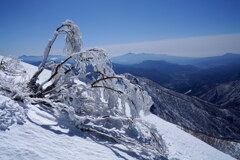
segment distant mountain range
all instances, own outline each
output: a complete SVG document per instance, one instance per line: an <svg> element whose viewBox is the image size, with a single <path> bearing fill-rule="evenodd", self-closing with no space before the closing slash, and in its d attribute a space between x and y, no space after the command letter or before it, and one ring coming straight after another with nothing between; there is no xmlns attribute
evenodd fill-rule
<svg viewBox="0 0 240 160"><path fill-rule="evenodd" d="M132 53L128 53L123 55L111 58L111 59L113 63L129 65L133 64L137 64L142 62L146 60L161 60L166 61L171 63L182 64L186 64L190 61L195 59L196 58L186 57L182 57L172 56L164 54L158 54L144 53L138 54Z"/></svg>
<svg viewBox="0 0 240 160"><path fill-rule="evenodd" d="M164 54L152 54L144 53L138 54L132 53L128 53L121 56L111 58L112 62L117 64L128 65L133 65L139 64L145 61L152 61L150 62L157 61L165 61L169 63L181 65L190 65L194 66L198 68L210 68L235 63L239 63L240 59L240 54L228 53L225 54L221 56L207 57L202 58L190 57L182 57L172 56ZM18 58L25 62L33 64L34 63L39 65L42 60L42 56L28 56L24 55L19 57ZM53 59L58 62L62 61L62 60L66 59L66 56L60 55L49 55L49 60Z"/></svg>
<svg viewBox="0 0 240 160"><path fill-rule="evenodd" d="M183 65L175 64L164 61L157 61L147 60L138 64L128 65L117 64L113 63L113 67L116 73L130 73L139 76L146 77L160 84L162 84L166 86L171 87L170 83L176 83L172 81L179 81L186 80L186 74L199 71L200 69L194 66L190 65Z"/></svg>
<svg viewBox="0 0 240 160"><path fill-rule="evenodd" d="M22 55L24 56L19 56L18 59L22 60L24 62L35 65L36 66L38 66L42 61L42 56L32 56ZM48 59L49 60L47 61L52 60L56 62L61 62L61 61L66 59L66 56L60 55L49 55Z"/></svg>
<svg viewBox="0 0 240 160"><path fill-rule="evenodd" d="M207 57L200 58L192 57L181 57L173 56L162 54L149 54L145 53L137 54L133 53L129 53L121 56L111 58L113 63L128 65L137 64L142 62L146 60L155 60L153 61L161 60L166 61L170 63L173 63L183 65L192 65L196 67L203 68L207 68L219 66L223 65L227 65L233 63L238 63L240 60L240 54L228 53L221 56Z"/></svg>
<svg viewBox="0 0 240 160"><path fill-rule="evenodd" d="M179 92L183 93L187 92L188 94L196 96L200 96L209 90L215 87L216 84L230 82L236 80L240 80L240 54L236 54L228 53L221 56L200 58L177 57L165 55L149 54L130 54L125 54L125 55L113 58L112 59L114 63L114 70L118 73L130 73L139 76L146 77L164 86L172 89ZM131 60L135 60L132 62L140 62L135 64L125 64L130 62ZM143 60L146 59L155 59L155 60ZM116 64L116 62L121 63L123 64ZM163 60L157 60L158 59L165 59Z"/></svg>

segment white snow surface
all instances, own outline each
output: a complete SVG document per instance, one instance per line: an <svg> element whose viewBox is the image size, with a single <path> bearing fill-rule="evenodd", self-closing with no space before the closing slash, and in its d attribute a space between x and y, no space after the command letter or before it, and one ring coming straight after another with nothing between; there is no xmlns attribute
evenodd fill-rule
<svg viewBox="0 0 240 160"><path fill-rule="evenodd" d="M128 103L125 103L125 112L127 117L131 117L131 112L130 107Z"/></svg>
<svg viewBox="0 0 240 160"><path fill-rule="evenodd" d="M227 155L212 147L206 143L187 133L181 129L177 126L162 119L156 116L157 115L150 114L150 115L142 117L144 120L155 125L158 131L162 136L163 140L164 139L168 149L169 153L169 159L173 158L177 158L183 160L226 160L235 159L228 155Z"/></svg>
<svg viewBox="0 0 240 160"><path fill-rule="evenodd" d="M27 114L26 122L22 125L12 125L9 130L4 131L0 131L0 159L3 160L19 159L32 160L46 159L59 160L70 160L74 159L91 160L100 160L105 159L109 160L120 159L137 159L125 153L115 148L122 148L125 146L118 145L114 148L110 148L106 145L95 142L89 138L85 138L80 135L81 131L76 130L70 132L70 130L59 125L54 115L50 114L38 107L34 106L27 106L30 108ZM158 131L163 137L168 149L169 159L177 158L181 160L228 160L235 159L219 151L182 130L175 125L165 121L154 115L150 114L151 115L140 117L143 119L156 126ZM0 105L7 101L11 101L8 97L1 96Z"/></svg>
<svg viewBox="0 0 240 160"><path fill-rule="evenodd" d="M120 149L124 148L124 146L119 144L114 145L114 148L107 145L107 143L100 143L89 138L82 136L81 131L76 129L70 129L60 125L55 115L37 106L27 105L28 109L26 116L25 123L21 124L15 124L10 127L9 130L0 130L0 160L13 160L17 159L26 160L40 160L44 159L55 160L73 160L77 159L86 160L100 160L104 159L108 160L123 159L138 159ZM168 158L173 160L175 158L182 160L228 160L235 159L230 156L219 151L200 140L182 130L177 126L166 121L152 114L146 116L142 115L141 119L154 125L162 136L166 144L168 151ZM30 76L38 69L36 67L22 62L22 64ZM2 106L8 102L14 101L9 98L1 95L0 98L0 111ZM50 71L45 71L41 74L40 81L44 81L51 74ZM17 103L11 103L20 108L22 107Z"/></svg>
<svg viewBox="0 0 240 160"><path fill-rule="evenodd" d="M27 63L22 62L20 63L23 68L23 71L24 69L27 73L24 75L27 76L23 78L22 76L16 76L15 78L15 82L20 82L24 80L24 81L29 80L38 69L38 67L32 65ZM41 83L48 79L51 75L51 71L50 70L46 70L47 69L43 70L43 71L39 77L38 81L37 82ZM4 57L0 55L0 59L1 59Z"/></svg>
<svg viewBox="0 0 240 160"><path fill-rule="evenodd" d="M27 79L30 79L37 70L38 68L30 64L25 63L21 62L21 64L24 68L27 73ZM39 77L39 78L37 82L41 83L48 79L51 75L51 71L50 70L46 70L47 69L43 70L43 71Z"/></svg>
<svg viewBox="0 0 240 160"><path fill-rule="evenodd" d="M70 135L69 130L57 126L57 122L56 122L54 117L50 114L41 110L35 106L30 106L31 108L30 112L28 112L28 118L24 124L25 125L14 125L10 127L10 130L4 131L0 131L0 136L1 140L0 147L0 160L15 160L19 159L24 160L41 160L45 159L52 160L72 160L76 159L89 160L104 159L108 160L113 159L118 159L118 158L111 149L103 145L97 143L87 138L84 138L77 135ZM5 96L5 99L1 98L1 102L11 100ZM127 155L123 155L128 159L134 159ZM50 127L48 130L46 126Z"/></svg>

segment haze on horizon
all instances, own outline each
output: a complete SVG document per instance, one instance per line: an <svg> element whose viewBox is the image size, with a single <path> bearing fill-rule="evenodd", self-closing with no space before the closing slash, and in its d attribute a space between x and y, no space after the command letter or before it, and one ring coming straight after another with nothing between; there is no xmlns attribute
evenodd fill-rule
<svg viewBox="0 0 240 160"><path fill-rule="evenodd" d="M240 53L240 0L203 0L199 1L185 0L115 0L105 0L101 1L95 0L71 0L67 1L59 0L54 0L50 1L46 0L26 0L22 1L16 0L2 0L0 3L0 16L2 23L0 27L0 54L5 55L41 55L47 41L51 37L53 32L61 23L67 19L73 20L80 28L82 33L83 43L85 47L100 47L106 50L111 57L131 52L138 53L158 53L178 56L201 57L221 55L225 53ZM59 37L53 48L52 54L58 54L62 52L64 42L62 37Z"/></svg>

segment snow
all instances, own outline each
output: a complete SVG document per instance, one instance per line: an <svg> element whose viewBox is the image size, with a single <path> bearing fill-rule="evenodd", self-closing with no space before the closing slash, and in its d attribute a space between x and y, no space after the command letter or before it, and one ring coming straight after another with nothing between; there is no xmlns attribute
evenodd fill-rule
<svg viewBox="0 0 240 160"><path fill-rule="evenodd" d="M22 62L20 63L23 68L27 73L24 75L27 76L23 78L23 76L19 76L15 77L15 82L22 82L23 80L27 81L25 80L29 80L38 69L38 68L32 65L27 63ZM46 70L46 68L41 74L39 77L39 78L38 82L41 83L48 79L51 75L51 71L50 70ZM4 57L0 55L0 59L1 59Z"/></svg>
<svg viewBox="0 0 240 160"><path fill-rule="evenodd" d="M30 109L27 114L26 122L22 125L18 125L16 124L10 127L10 130L0 131L1 142L0 145L0 159L7 160L14 159L37 160L46 159L57 160L64 160L79 159L83 160L122 159L137 159L122 151L125 147L117 143L114 148L107 147L107 144L101 144L83 136L82 135L81 131L71 128L72 129L61 127L60 123L54 116L38 106L33 106L29 105ZM233 158L217 150L182 130L175 125L165 121L154 115L150 114L151 115L141 117L142 119L147 121L151 124L155 124L159 133L162 135L166 143L168 149L169 159L173 158L177 158L181 160L210 160L214 159L221 160L231 160ZM12 101L8 98L1 95L1 101L0 106L6 101Z"/></svg>
<svg viewBox="0 0 240 160"><path fill-rule="evenodd" d="M131 112L129 104L126 102L125 103L125 112L127 117L131 117Z"/></svg>
<svg viewBox="0 0 240 160"><path fill-rule="evenodd" d="M24 63L22 62L21 64L24 68L26 70L28 77L26 78L30 79L37 70L38 68L30 64ZM50 70L46 70L46 68L41 74L39 77L39 80L37 82L41 83L48 79L51 75L51 71Z"/></svg>
<svg viewBox="0 0 240 160"><path fill-rule="evenodd" d="M142 117L144 120L155 125L158 131L162 136L167 146L169 154L169 158L177 158L183 160L215 160L213 159L220 160L228 160L235 159L230 156L221 152L202 141L191 135L182 130L175 125L164 120L152 114L150 114L150 115Z"/></svg>
<svg viewBox="0 0 240 160"><path fill-rule="evenodd" d="M121 110L122 110L122 102L120 98L118 98L118 109Z"/></svg>
<svg viewBox="0 0 240 160"><path fill-rule="evenodd" d="M128 159L136 159L119 150L118 152L114 149L86 138L81 137L81 131L71 129L71 130L60 127L55 117L43 110L35 106L31 106L30 110L28 111L26 123L23 125L14 125L10 127L10 130L4 131L0 131L1 142L0 145L0 159L8 160L13 159L24 159L28 160L43 159L75 159L78 157L83 160L100 159L121 159L118 154ZM177 158L183 160L201 160L210 160L214 159L223 160L229 160L233 158L217 150L203 142L180 129L177 126L163 120L154 115L150 114L141 118L152 124L155 124L159 132L165 141L168 149L169 158ZM9 101L11 99L1 96L1 102ZM119 145L118 148L122 148L125 146Z"/></svg>
<svg viewBox="0 0 240 160"><path fill-rule="evenodd" d="M20 124L22 124L24 122L25 116L25 109L16 102L8 98L7 100L5 96L0 95L0 126L0 130L4 130L8 128L10 126L15 123Z"/></svg>
<svg viewBox="0 0 240 160"><path fill-rule="evenodd" d="M103 103L107 103L107 102L104 97L104 95L103 91L104 93L103 88L100 88L101 96L100 98Z"/></svg>
<svg viewBox="0 0 240 160"><path fill-rule="evenodd" d="M124 159L117 156L114 148L110 148L106 145L94 142L88 138L83 138L80 131L71 129L71 131L67 129L61 128L58 124L57 120L51 115L45 111L41 110L35 106L29 106L31 107L30 111L27 115L27 119L25 125L14 125L10 127L10 130L2 131L0 130L1 143L0 144L0 159L3 160L19 159L30 160L39 160L43 159L58 160L65 160L78 159L85 160L120 159ZM1 96L1 106L4 101L11 101L9 98ZM119 151L126 159L135 159ZM116 145L116 148L122 148L125 146L120 146Z"/></svg>
<svg viewBox="0 0 240 160"><path fill-rule="evenodd" d="M55 122L56 118L52 115L43 111L42 112L39 108L35 107L31 107L28 112L27 114L29 119L30 119L36 123L40 125L56 125L57 123Z"/></svg>
<svg viewBox="0 0 240 160"><path fill-rule="evenodd" d="M186 95L192 92L192 90L188 90L188 91L183 94L187 94Z"/></svg>

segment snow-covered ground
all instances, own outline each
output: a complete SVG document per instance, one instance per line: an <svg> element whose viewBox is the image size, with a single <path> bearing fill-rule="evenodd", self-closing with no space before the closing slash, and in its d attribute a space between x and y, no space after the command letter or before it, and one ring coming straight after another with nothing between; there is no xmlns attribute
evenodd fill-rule
<svg viewBox="0 0 240 160"><path fill-rule="evenodd" d="M27 73L27 77L28 79L32 77L35 72L37 71L37 67L34 66L30 64L24 63L22 61L21 65L23 66ZM49 70L45 70L41 73L41 77L40 75L38 82L42 82L49 78L51 75L51 71Z"/></svg>
<svg viewBox="0 0 240 160"><path fill-rule="evenodd" d="M84 160L121 159L138 159L120 150L125 146L117 145L113 148L110 148L107 144L105 145L94 141L89 138L84 137L79 130L66 128L60 125L55 117L43 109L36 106L29 106L30 108L27 114L26 122L22 125L13 124L8 131L0 131L0 160L21 159L31 160L48 159L61 160L80 159ZM161 119L154 115L151 114L142 118L150 123L155 124L159 132L165 141L168 149L169 159L176 158L183 160L226 160L234 159L203 142L180 129L175 125ZM0 106L3 104L12 100L6 97L2 96L0 98Z"/></svg>
<svg viewBox="0 0 240 160"><path fill-rule="evenodd" d="M29 80L37 70L38 69L37 67L27 63L22 62L20 63L23 68L23 70L25 70L27 72L24 77L20 76L16 76L15 79L16 82L20 82L24 80L25 82L25 80ZM41 74L38 80L39 83L40 81L40 83L44 81L50 77L51 75L51 71L49 70L44 70ZM4 57L0 55L0 60Z"/></svg>
<svg viewBox="0 0 240 160"><path fill-rule="evenodd" d="M166 144L169 151L169 158L175 158L173 157L183 160L222 160L235 159L225 154L212 147L206 143L187 133L175 125L164 120L156 116L157 115L150 114L150 115L143 117L142 118L146 121L155 125L158 131L162 136L165 141Z"/></svg>
<svg viewBox="0 0 240 160"><path fill-rule="evenodd" d="M76 159L87 160L100 160L105 159L109 160L120 159L139 159L135 155L130 153L123 145L118 144L112 145L107 145L110 143L96 141L85 136L81 131L64 125L64 119L59 120L54 113L45 108L42 108L37 105L28 105L25 117L18 120L11 120L15 123L7 130L0 130L0 160L20 159L33 160L45 159L60 160L72 160ZM182 130L175 125L165 121L154 115L151 114L146 116L142 116L141 119L155 125L158 131L166 143L169 159L192 160L230 160L234 158L219 151ZM8 112L9 105L13 105L13 109L22 108L21 112L24 112L24 107L7 97L0 95L0 118L7 114L14 118L18 116L10 111ZM28 64L22 63L29 75L33 74L37 68ZM39 80L43 81L51 75L50 71L44 71ZM26 122L16 124L24 120ZM1 118L0 123L2 123Z"/></svg>
<svg viewBox="0 0 240 160"><path fill-rule="evenodd" d="M108 160L117 159L121 159L115 152L116 149L100 144L91 140L87 138L81 137L80 131L76 130L75 131L67 129L61 128L58 124L54 116L46 112L41 110L35 106L29 106L31 107L27 114L27 119L24 125L14 125L10 127L10 130L0 131L0 160L47 160L72 160L76 159L87 160L105 159ZM1 96L0 105L1 105L7 101L11 101L9 98ZM135 159L124 153L119 153L127 159Z"/></svg>

